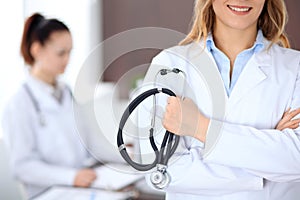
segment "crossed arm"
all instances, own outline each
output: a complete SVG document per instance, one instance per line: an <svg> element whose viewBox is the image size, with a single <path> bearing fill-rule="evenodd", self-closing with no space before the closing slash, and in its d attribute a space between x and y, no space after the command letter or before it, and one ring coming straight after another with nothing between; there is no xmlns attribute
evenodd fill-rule
<svg viewBox="0 0 300 200"><path fill-rule="evenodd" d="M187 98L183 100L179 97L169 97L168 102L162 123L165 128L171 132L175 133L181 136L191 136L203 142L207 141L206 140L206 134L210 120L210 119L204 116L198 109L195 103L191 99ZM296 119L292 119L300 113L300 108L291 111L290 107L283 115L281 120L278 123L275 128L276 129L281 131L287 128L294 129L299 128L300 118Z"/></svg>

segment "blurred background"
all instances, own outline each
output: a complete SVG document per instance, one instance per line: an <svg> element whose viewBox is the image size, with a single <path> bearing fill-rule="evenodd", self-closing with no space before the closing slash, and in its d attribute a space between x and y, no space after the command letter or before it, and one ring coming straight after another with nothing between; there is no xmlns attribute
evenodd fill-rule
<svg viewBox="0 0 300 200"><path fill-rule="evenodd" d="M52 17L60 19L68 25L72 33L74 46L68 68L63 78L74 88L75 82L82 65L97 46L103 41L110 38L115 35L130 29L144 27L162 27L177 31L186 34L189 30L193 9L193 0L106 0L9 0L11 1L0 1L0 23L1 27L0 40L0 55L1 60L0 75L0 113L5 103L22 81L25 73L25 65L20 55L19 50L24 20L34 12L39 12L43 14L47 17ZM143 49L130 52L123 55L116 59L105 70L103 65L107 53L112 50L103 46L98 56L94 56L91 61L93 65L98 67L91 67L87 72L87 83L92 85L98 82L110 85L107 90L111 90L112 86L121 79L124 74L137 66L144 65L132 75L126 76L126 78L118 87L118 98L120 98L120 104L127 102L130 92L136 85L136 81L143 77L150 62L153 56L160 52L160 49ZM0 199L20 199L18 186L10 177L8 165L8 158L3 146L1 128L0 126ZM286 30L293 48L300 50L300 28L299 24L300 16L300 0L285 0L289 14L289 19ZM172 46L177 44L180 40L174 40Z"/></svg>

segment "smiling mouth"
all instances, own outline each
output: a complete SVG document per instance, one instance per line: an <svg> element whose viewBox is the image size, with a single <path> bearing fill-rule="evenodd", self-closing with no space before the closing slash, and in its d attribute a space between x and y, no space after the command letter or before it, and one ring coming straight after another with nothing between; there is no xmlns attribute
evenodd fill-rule
<svg viewBox="0 0 300 200"><path fill-rule="evenodd" d="M249 12L252 8L253 7L239 6L227 5L227 7L233 11L238 12Z"/></svg>

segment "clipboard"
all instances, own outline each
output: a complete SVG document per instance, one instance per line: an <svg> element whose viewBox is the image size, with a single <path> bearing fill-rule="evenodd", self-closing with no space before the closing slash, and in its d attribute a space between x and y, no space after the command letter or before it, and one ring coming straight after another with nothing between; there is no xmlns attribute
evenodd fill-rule
<svg viewBox="0 0 300 200"><path fill-rule="evenodd" d="M97 174L97 178L90 187L114 191L119 191L128 186L133 184L138 181L144 178L144 174L138 173L132 170L131 166L127 165L128 164L114 163L110 163L112 164L103 165L94 168Z"/></svg>
<svg viewBox="0 0 300 200"><path fill-rule="evenodd" d="M110 191L92 188L84 188L68 186L60 185L55 185L57 186L52 186L46 189L46 190L32 198L29 200L64 200L68 199L77 200L123 200L130 199L136 196L137 194L133 191L122 192Z"/></svg>

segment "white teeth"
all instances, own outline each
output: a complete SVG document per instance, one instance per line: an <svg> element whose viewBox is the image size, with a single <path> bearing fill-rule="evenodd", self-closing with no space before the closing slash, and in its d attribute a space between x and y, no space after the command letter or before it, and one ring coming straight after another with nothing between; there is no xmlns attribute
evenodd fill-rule
<svg viewBox="0 0 300 200"><path fill-rule="evenodd" d="M241 12L246 12L250 10L250 6L249 8L241 8L229 6L230 9L234 11Z"/></svg>

